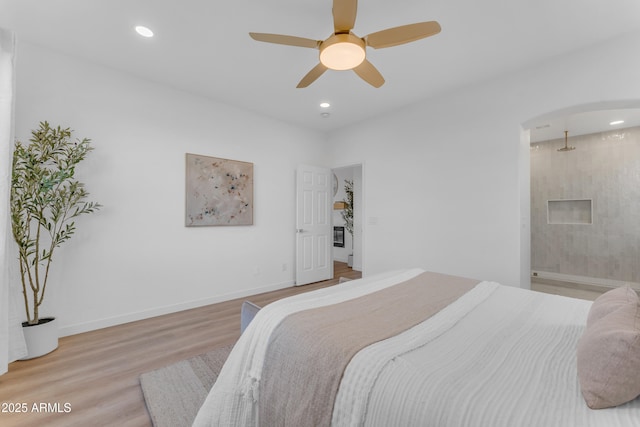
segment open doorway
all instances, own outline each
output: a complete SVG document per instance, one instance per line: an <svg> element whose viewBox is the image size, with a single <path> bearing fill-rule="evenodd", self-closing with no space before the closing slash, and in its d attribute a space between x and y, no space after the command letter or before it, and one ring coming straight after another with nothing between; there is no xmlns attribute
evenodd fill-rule
<svg viewBox="0 0 640 427"><path fill-rule="evenodd" d="M354 270L363 271L363 232L362 228L363 208L363 167L359 164L332 169L334 182L334 194L333 198L334 206L332 218L334 230L333 257L334 261L345 263Z"/></svg>
<svg viewBox="0 0 640 427"><path fill-rule="evenodd" d="M608 289L626 284L640 289L640 267L637 262L640 257L640 178L637 173L640 163L640 110L637 105L620 107L614 103L607 108L601 105L583 106L545 115L527 123L530 134L530 268L532 288L550 286L581 291L585 299L593 299Z"/></svg>

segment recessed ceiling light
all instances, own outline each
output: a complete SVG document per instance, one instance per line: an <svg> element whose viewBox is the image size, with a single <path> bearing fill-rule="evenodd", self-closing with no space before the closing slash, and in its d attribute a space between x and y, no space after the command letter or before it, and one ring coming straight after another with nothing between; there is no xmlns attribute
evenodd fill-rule
<svg viewBox="0 0 640 427"><path fill-rule="evenodd" d="M323 108L329 108L330 106L331 105L327 102L322 102L321 104L320 102L320 107Z"/></svg>
<svg viewBox="0 0 640 427"><path fill-rule="evenodd" d="M148 27L142 26L136 26L135 29L136 32L140 35L147 38L153 37L154 34L152 30L151 31Z"/></svg>
<svg viewBox="0 0 640 427"><path fill-rule="evenodd" d="M330 117L330 113L326 112L322 112L321 115L323 118L327 118Z"/></svg>
<svg viewBox="0 0 640 427"><path fill-rule="evenodd" d="M616 120L618 121L613 121L608 124L612 125L616 125L624 123L624 120Z"/></svg>

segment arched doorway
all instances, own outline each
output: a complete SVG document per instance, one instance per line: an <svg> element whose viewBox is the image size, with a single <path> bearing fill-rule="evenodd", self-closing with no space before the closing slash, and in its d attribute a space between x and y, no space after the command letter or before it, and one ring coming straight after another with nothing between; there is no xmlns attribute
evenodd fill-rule
<svg viewBox="0 0 640 427"><path fill-rule="evenodd" d="M529 195L529 202L530 226L529 255L531 278L534 282L544 283L548 282L588 289L592 286L609 288L628 283L640 288L640 213L640 101L618 101L580 105L541 115L522 124L529 148Z"/></svg>

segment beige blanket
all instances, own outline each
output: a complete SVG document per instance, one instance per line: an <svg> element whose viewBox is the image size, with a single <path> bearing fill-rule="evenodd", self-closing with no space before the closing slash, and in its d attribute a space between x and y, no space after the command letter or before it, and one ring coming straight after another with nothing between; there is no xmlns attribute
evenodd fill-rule
<svg viewBox="0 0 640 427"><path fill-rule="evenodd" d="M258 419L261 426L293 425L298 426L330 426L334 401L345 368L353 356L366 346L393 336L426 320L476 285L479 281L429 272L425 272L409 280L371 294L329 306L302 311L286 317L273 332L267 349L260 389L260 395Z"/></svg>

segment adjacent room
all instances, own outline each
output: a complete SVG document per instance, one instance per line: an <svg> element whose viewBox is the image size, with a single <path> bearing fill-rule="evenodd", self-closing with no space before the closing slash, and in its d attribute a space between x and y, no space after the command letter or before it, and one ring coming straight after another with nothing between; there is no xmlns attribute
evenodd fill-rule
<svg viewBox="0 0 640 427"><path fill-rule="evenodd" d="M640 426L640 335L638 314L640 283L640 87L640 2L630 0L500 1L265 0L228 2L157 0L0 0L0 195L4 206L0 211L0 426L116 425L120 426L245 425ZM26 337L42 319L51 319L49 337L40 351L28 348Z"/></svg>
<svg viewBox="0 0 640 427"><path fill-rule="evenodd" d="M577 292L586 298L595 299L604 290L629 284L637 290L640 286L638 266L640 237L636 219L639 198L638 153L638 119L640 115L636 109L608 109L570 114L544 120L532 127L531 158L532 289L544 290L554 285L557 291Z"/></svg>

